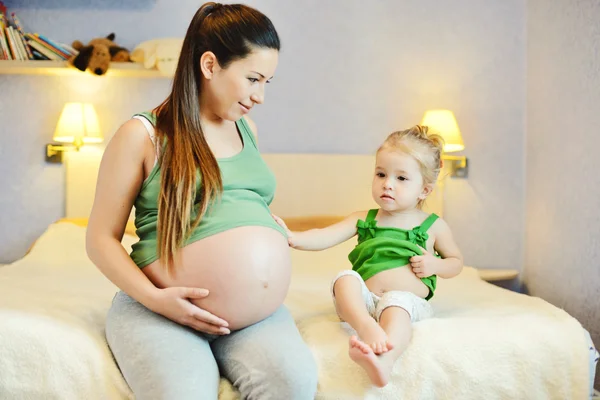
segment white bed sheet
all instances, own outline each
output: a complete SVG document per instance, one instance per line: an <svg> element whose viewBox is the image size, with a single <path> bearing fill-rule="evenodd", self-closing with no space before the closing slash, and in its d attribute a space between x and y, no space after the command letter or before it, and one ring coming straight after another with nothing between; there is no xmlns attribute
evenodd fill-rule
<svg viewBox="0 0 600 400"><path fill-rule="evenodd" d="M382 389L371 388L362 372L347 356L348 327L337 320L329 294L330 281L337 271L347 266L346 256L353 243L348 242L324 252L292 252L294 270L291 289L286 302L296 320L302 335L313 352L319 366L319 399L457 399L517 399L583 399L589 396L589 348L584 330L579 323L563 311L539 299L510 292L481 281L474 269L468 268L456 279L440 280L438 290L432 302L437 317L415 324L412 345L396 365L389 385ZM52 224L28 255L15 263L0 268L0 399L125 399L133 397L111 356L104 338L104 318L116 289L88 260L84 249L85 229L71 224ZM236 399L237 395L231 386L223 379L220 399ZM135 239L126 235L123 245L128 249Z"/></svg>

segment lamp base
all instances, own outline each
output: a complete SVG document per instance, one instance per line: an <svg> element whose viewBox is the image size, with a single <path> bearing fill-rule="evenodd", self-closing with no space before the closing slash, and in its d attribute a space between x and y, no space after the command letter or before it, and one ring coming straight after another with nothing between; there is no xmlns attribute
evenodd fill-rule
<svg viewBox="0 0 600 400"><path fill-rule="evenodd" d="M464 178L464 179L468 178L468 160L465 158L464 162L460 165L455 168L454 172L453 177L458 178Z"/></svg>
<svg viewBox="0 0 600 400"><path fill-rule="evenodd" d="M78 147L74 146L57 145L53 144L47 144L45 150L45 158L46 162L51 163L63 163L63 153L66 151L78 150Z"/></svg>
<svg viewBox="0 0 600 400"><path fill-rule="evenodd" d="M48 163L57 164L61 164L63 161L63 153L61 152L56 152L55 154L51 155L46 154L45 161Z"/></svg>
<svg viewBox="0 0 600 400"><path fill-rule="evenodd" d="M450 176L453 178L463 178L463 179L468 177L468 159L464 156L452 156L444 154L441 158L446 162L443 164L447 165L450 171Z"/></svg>

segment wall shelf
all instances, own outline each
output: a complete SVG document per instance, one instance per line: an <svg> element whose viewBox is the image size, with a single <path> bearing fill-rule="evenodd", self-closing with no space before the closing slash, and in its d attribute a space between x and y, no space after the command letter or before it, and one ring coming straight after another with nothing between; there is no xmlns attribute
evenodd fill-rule
<svg viewBox="0 0 600 400"><path fill-rule="evenodd" d="M53 61L31 60L26 61L14 60L0 60L0 75L12 74L15 75L35 75L58 76L91 76L101 78L105 76L114 77L133 77L164 78L170 78L160 74L159 70L151 69L145 69L140 63L126 62L119 62L111 63L110 67L105 75L101 76L96 76L89 72L83 72L71 66L65 61Z"/></svg>

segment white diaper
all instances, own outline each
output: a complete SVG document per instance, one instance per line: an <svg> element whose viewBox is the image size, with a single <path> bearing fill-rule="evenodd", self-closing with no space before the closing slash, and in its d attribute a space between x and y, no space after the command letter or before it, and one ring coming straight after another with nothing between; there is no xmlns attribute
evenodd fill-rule
<svg viewBox="0 0 600 400"><path fill-rule="evenodd" d="M335 305L334 286L337 280L344 276L354 276L360 281L363 298L369 314L378 322L381 314L386 308L394 306L399 307L407 311L413 323L432 316L433 312L432 308L428 301L410 292L400 291L389 291L384 293L381 297L369 291L365 283L359 274L352 270L344 270L337 275L332 282L331 287L331 293Z"/></svg>

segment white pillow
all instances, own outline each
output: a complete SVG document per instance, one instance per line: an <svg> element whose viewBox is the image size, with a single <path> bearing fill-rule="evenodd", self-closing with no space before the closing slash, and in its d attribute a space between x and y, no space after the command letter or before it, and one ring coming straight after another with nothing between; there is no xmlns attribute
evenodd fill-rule
<svg viewBox="0 0 600 400"><path fill-rule="evenodd" d="M30 261L35 260L42 261L45 265L50 264L54 266L80 266L85 265L94 266L87 256L86 247L86 227L82 227L68 222L58 222L50 225L35 243L28 254L24 257ZM138 239L132 235L125 234L122 240L122 245L129 254L131 251L131 247Z"/></svg>

